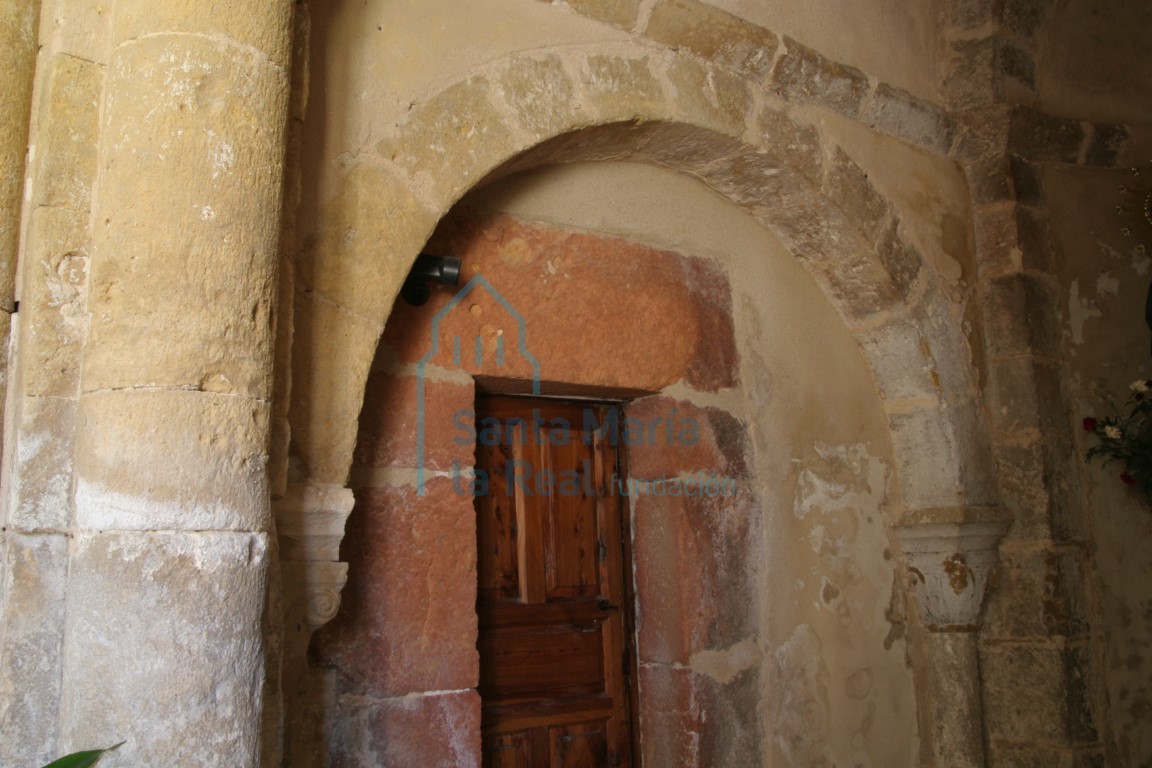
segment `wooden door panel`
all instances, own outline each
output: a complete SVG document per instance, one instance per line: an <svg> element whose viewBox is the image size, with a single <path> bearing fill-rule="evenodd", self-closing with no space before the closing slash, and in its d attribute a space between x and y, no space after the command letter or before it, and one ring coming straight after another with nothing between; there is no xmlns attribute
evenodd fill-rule
<svg viewBox="0 0 1152 768"><path fill-rule="evenodd" d="M534 748L534 740L542 740L537 728L537 732L526 730L509 733L496 734L484 740L482 748L482 763L485 768L533 768L533 754L539 750Z"/></svg>
<svg viewBox="0 0 1152 768"><path fill-rule="evenodd" d="M501 476L489 479L489 493L476 498L478 528L477 533L479 551L478 562L479 593L486 599L519 599L520 593L519 558L517 544L518 531L514 498L506 492L505 478ZM478 444L476 450L477 466L499 466L515 459L512 447L503 444L491 445Z"/></svg>
<svg viewBox="0 0 1152 768"><path fill-rule="evenodd" d="M479 401L477 409L478 440L476 469L488 477L488 493L476 495L479 583L477 609L479 622L480 686L485 765L561 768L587 766L632 765L627 673L620 499L612 494L617 463L615 447L600 434L610 406L493 397Z"/></svg>
<svg viewBox="0 0 1152 768"><path fill-rule="evenodd" d="M565 695L604 692L604 668L603 638L598 622L590 627L553 625L499 632L483 632L477 647L486 664L482 665L480 688L501 699L532 697L544 698Z"/></svg>
<svg viewBox="0 0 1152 768"><path fill-rule="evenodd" d="M582 431L572 445L543 445L545 466L555 468L559 480L555 494L551 495L545 519L544 536L547 598L599 596L602 592L600 574L601 559L599 555L600 529L595 498L598 483L594 473L593 445L585 444Z"/></svg>
<svg viewBox="0 0 1152 768"><path fill-rule="evenodd" d="M602 768L610 765L608 745L608 720L597 721L557 726L549 729L550 752L550 763L553 768Z"/></svg>

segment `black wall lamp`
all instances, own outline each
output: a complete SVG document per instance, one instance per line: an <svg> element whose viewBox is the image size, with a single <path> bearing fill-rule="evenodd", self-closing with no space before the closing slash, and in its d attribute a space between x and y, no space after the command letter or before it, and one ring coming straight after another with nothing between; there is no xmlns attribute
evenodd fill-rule
<svg viewBox="0 0 1152 768"><path fill-rule="evenodd" d="M459 258L435 256L421 253L417 258L401 289L401 296L410 305L421 306L429 300L431 292L429 282L454 287L458 284L462 262Z"/></svg>

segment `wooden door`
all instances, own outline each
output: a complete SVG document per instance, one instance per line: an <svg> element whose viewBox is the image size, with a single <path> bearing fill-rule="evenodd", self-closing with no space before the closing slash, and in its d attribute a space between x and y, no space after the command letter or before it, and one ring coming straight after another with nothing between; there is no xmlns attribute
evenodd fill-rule
<svg viewBox="0 0 1152 768"><path fill-rule="evenodd" d="M629 617L624 582L626 556L617 483L617 450L606 427L618 412L610 405L494 397L481 399L477 406L477 445L478 603L483 765L495 768L592 768L633 765L630 730Z"/></svg>

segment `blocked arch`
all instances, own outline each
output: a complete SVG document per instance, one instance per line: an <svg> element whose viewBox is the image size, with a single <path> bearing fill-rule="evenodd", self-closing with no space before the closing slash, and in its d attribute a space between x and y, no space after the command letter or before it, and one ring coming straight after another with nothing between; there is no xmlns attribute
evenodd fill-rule
<svg viewBox="0 0 1152 768"><path fill-rule="evenodd" d="M898 214L843 152L789 108L787 92L755 106L752 83L716 65L674 51L655 49L643 56L602 47L595 51L547 51L511 57L447 88L410 111L408 119L376 144L376 153L349 167L316 245L303 256L298 277L312 299L298 314L290 420L294 454L302 461L304 486L343 486L347 480L368 371L388 313L408 269L438 221L472 187L501 176L550 164L604 160L648 163L690 175L725 196L773 232L823 290L861 346L881 392L891 403L889 423L905 507L913 510L988 504L993 488L987 440L965 335L929 264L898 233ZM910 362L930 371L927 385L908 384ZM854 205L864 195L870 205Z"/></svg>

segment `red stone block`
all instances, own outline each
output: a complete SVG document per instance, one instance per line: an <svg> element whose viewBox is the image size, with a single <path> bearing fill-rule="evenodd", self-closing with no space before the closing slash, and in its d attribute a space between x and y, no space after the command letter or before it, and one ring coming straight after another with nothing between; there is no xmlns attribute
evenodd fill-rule
<svg viewBox="0 0 1152 768"><path fill-rule="evenodd" d="M471 496L458 495L446 477L428 481L428 495L419 498L411 485L359 491L340 553L349 564L349 579L338 616L314 636L315 659L322 665L338 669L344 693L389 697L415 692L474 688L478 681L476 594L476 528Z"/></svg>
<svg viewBox="0 0 1152 768"><path fill-rule="evenodd" d="M670 478L685 473L703 473L720 477L743 478L748 477L748 440L744 425L734 416L719 408L701 408L688 402L661 396L654 396L633 401L625 409L625 424L629 425L627 450L629 476L639 479Z"/></svg>
<svg viewBox="0 0 1152 768"><path fill-rule="evenodd" d="M646 765L654 765L663 768L687 768L707 765L702 761L701 746L708 724L709 707L697 687L698 676L690 670L672 668L662 665L643 665L640 670L639 683L641 750Z"/></svg>
<svg viewBox="0 0 1152 768"><path fill-rule="evenodd" d="M690 291L699 321L701 341L686 373L686 382L696 390L712 392L737 386L739 358L736 350L730 287L727 276L715 262L698 258L688 259Z"/></svg>
<svg viewBox="0 0 1152 768"><path fill-rule="evenodd" d="M364 741L344 745L345 765L350 768L474 768L480 765L480 697L474 690L428 695L417 694L370 703L370 709L359 716L367 731Z"/></svg>
<svg viewBox="0 0 1152 768"><path fill-rule="evenodd" d="M357 465L371 467L402 467L413 468L417 466L417 430L422 420L424 433L424 466L428 469L450 470L454 465L465 468L473 466L474 443L468 432L459 428L460 419L473 420L474 392L471 384L425 380L423 418L419 419L417 378L413 376L394 377L375 371L369 378L359 424L359 434L354 460Z"/></svg>
<svg viewBox="0 0 1152 768"><path fill-rule="evenodd" d="M412 363L428 357L437 364L479 375L529 379L533 370L520 346L538 361L541 379L548 382L656 391L684 378L699 389L713 390L735 384L737 360L731 316L731 300L725 273L709 262L619 238L522 222L503 214L481 213L462 207L445 219L425 250L463 259L462 284L480 274L497 294L480 286L450 309L451 291L438 291L423 308L397 303L385 329L383 342L402 361Z"/></svg>
<svg viewBox="0 0 1152 768"><path fill-rule="evenodd" d="M635 521L633 530L638 632L638 654L642 662L687 663L693 654L706 649L723 649L756 634L756 578L760 541L759 509L748 485L738 484L734 496L704 497L635 496L632 500Z"/></svg>
<svg viewBox="0 0 1152 768"><path fill-rule="evenodd" d="M761 764L760 747L763 721L758 690L758 676L754 670L747 670L725 684L688 669L653 664L641 666L639 681L641 749L645 764L669 768L686 768L698 766L748 766Z"/></svg>

